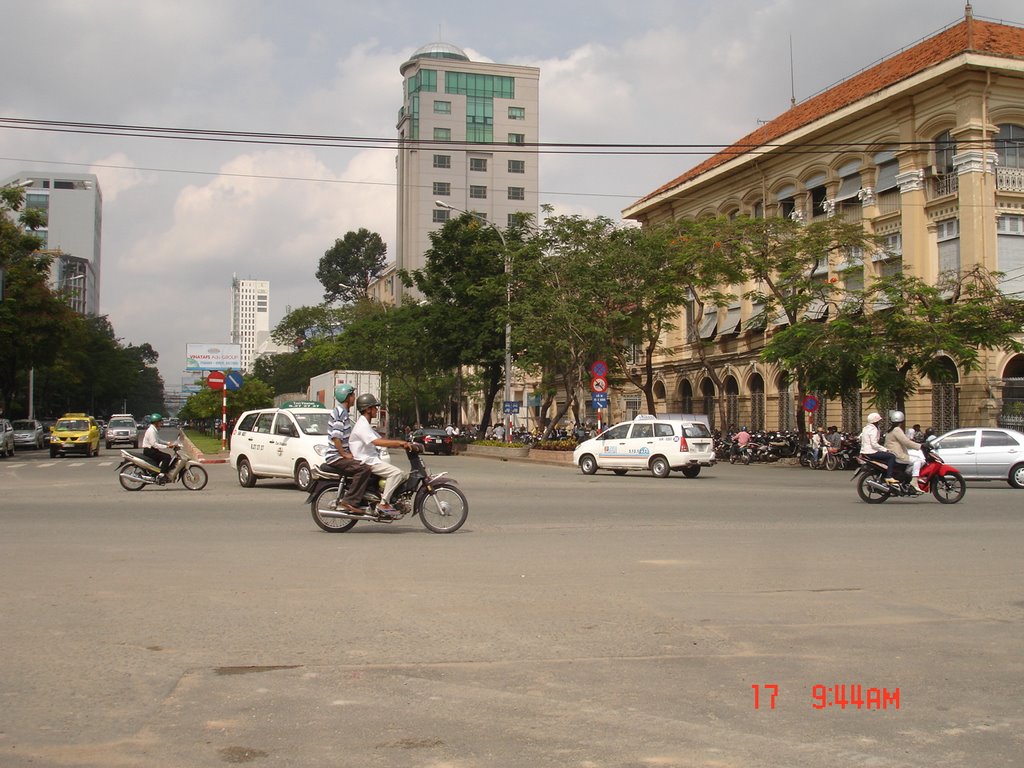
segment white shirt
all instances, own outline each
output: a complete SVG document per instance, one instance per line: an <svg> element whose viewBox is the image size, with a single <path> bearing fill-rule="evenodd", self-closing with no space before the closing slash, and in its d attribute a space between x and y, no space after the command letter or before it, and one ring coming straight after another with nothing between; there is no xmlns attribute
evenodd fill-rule
<svg viewBox="0 0 1024 768"><path fill-rule="evenodd" d="M884 452L885 448L879 443L879 430L875 424L868 424L863 429L860 436L861 444L860 454L870 454L880 452Z"/></svg>
<svg viewBox="0 0 1024 768"><path fill-rule="evenodd" d="M169 445L160 441L158 430L155 424L150 424L145 433L143 438L142 445L142 449L153 448L164 450L169 448Z"/></svg>
<svg viewBox="0 0 1024 768"><path fill-rule="evenodd" d="M355 459L371 466L381 461L378 449L372 441L382 438L373 428L365 416L361 414L355 424L349 436L349 449Z"/></svg>

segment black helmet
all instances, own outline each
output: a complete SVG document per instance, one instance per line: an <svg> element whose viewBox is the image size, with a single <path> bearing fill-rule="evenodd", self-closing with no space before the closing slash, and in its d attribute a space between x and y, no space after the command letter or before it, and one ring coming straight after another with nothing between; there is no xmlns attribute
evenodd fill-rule
<svg viewBox="0 0 1024 768"><path fill-rule="evenodd" d="M356 401L356 408L361 413L372 407L379 407L380 404L376 396L370 393L366 393L359 396Z"/></svg>

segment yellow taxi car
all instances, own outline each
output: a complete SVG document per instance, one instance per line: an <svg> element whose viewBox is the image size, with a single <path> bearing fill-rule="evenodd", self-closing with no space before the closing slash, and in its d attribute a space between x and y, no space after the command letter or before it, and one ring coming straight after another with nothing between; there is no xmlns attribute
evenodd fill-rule
<svg viewBox="0 0 1024 768"><path fill-rule="evenodd" d="M51 458L71 452L82 452L86 456L98 456L100 443L100 429L94 418L84 413L65 413L52 428L49 449Z"/></svg>

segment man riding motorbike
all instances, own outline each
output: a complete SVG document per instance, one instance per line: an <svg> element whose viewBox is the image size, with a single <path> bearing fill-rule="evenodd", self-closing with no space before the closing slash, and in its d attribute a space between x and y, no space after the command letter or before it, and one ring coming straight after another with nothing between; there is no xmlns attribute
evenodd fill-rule
<svg viewBox="0 0 1024 768"><path fill-rule="evenodd" d="M356 407L360 415L349 437L349 448L354 457L370 467L373 474L385 479L381 503L377 505L377 512L389 517L399 517L401 513L390 504L391 496L409 474L380 458L378 448L382 447L395 448L403 448L408 451L417 450L414 443L381 437L370 423L370 419L375 418L380 409L380 403L373 394L366 393L359 396L356 401Z"/></svg>
<svg viewBox="0 0 1024 768"><path fill-rule="evenodd" d="M177 443L165 443L160 440L158 429L162 426L163 418L161 414L155 413L148 417L150 424L143 437L142 446L144 456L159 467L160 471L157 480L164 480L173 457L169 451L176 447Z"/></svg>
<svg viewBox="0 0 1024 768"><path fill-rule="evenodd" d="M372 467L355 458L350 451L349 440L354 426L350 416L350 410L355 400L355 388L347 383L336 386L334 394L338 405L332 410L328 428L329 447L324 461L346 474L352 475L346 494L339 503L347 512L360 513L359 504L368 486L372 473Z"/></svg>

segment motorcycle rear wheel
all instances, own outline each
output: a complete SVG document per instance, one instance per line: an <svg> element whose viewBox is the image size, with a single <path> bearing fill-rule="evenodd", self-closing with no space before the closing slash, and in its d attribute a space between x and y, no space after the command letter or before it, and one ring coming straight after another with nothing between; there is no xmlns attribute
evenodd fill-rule
<svg viewBox="0 0 1024 768"><path fill-rule="evenodd" d="M932 494L940 503L947 504L952 504L957 503L964 497L966 490L966 484L961 474L957 472L934 478L931 485Z"/></svg>
<svg viewBox="0 0 1024 768"><path fill-rule="evenodd" d="M320 513L324 511L335 512L334 502L338 497L338 490L336 485L326 487L317 494L310 504L312 516L317 525L324 531L333 533L340 532L346 532L356 525L359 520L326 516Z"/></svg>
<svg viewBox="0 0 1024 768"><path fill-rule="evenodd" d="M187 489L195 491L201 490L207 485L208 479L208 474L204 468L197 466L194 466L184 469L181 475L181 480L183 484Z"/></svg>
<svg viewBox="0 0 1024 768"><path fill-rule="evenodd" d="M884 502L890 498L890 494L872 487L867 484L867 480L874 479L883 482L885 481L878 476L874 476L869 474L864 474L859 477L857 484L857 492L862 501L871 504L879 504Z"/></svg>
<svg viewBox="0 0 1024 768"><path fill-rule="evenodd" d="M119 474L119 481L123 488L129 491L138 491L147 483L142 479L147 474L139 467L132 465L124 468Z"/></svg>
<svg viewBox="0 0 1024 768"><path fill-rule="evenodd" d="M453 486L440 486L434 492L423 495L418 511L425 527L433 533L452 533L458 530L464 523L468 515L468 501L461 490Z"/></svg>

